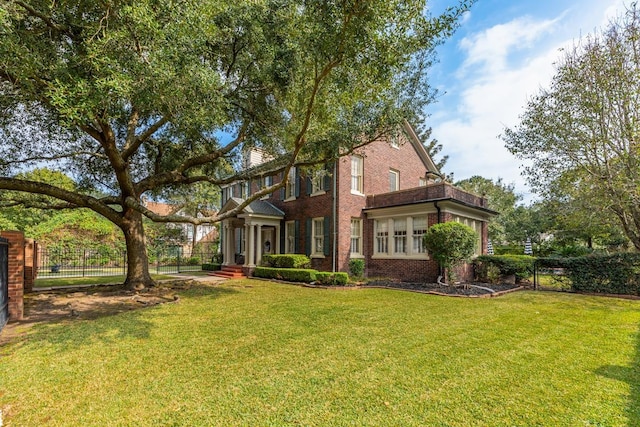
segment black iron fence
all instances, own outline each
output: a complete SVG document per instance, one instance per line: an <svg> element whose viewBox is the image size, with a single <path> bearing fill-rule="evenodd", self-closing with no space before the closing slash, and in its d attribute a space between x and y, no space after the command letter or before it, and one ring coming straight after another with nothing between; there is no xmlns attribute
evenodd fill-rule
<svg viewBox="0 0 640 427"><path fill-rule="evenodd" d="M97 249L85 248L63 249L56 249L39 248L37 255L37 278L66 277L109 276L125 275L127 271L127 255L126 250L102 247ZM217 256L215 250L188 251L178 245L173 247L153 248L148 248L149 268L151 273L166 274L178 273L202 270L202 264L211 263L213 258Z"/></svg>

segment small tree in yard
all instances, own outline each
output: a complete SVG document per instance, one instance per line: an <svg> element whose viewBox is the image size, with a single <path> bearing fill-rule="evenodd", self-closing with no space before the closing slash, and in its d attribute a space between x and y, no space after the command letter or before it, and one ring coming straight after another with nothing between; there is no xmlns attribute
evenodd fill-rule
<svg viewBox="0 0 640 427"><path fill-rule="evenodd" d="M426 248L434 259L446 270L447 276L451 281L455 281L455 275L454 268L464 261L469 259L473 255L477 237L475 231L466 225L455 222L448 222L434 225L428 229L423 238L423 243Z"/></svg>

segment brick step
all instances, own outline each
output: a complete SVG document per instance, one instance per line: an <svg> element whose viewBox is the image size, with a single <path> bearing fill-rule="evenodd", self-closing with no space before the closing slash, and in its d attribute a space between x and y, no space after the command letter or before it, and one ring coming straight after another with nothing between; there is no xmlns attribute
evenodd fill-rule
<svg viewBox="0 0 640 427"><path fill-rule="evenodd" d="M241 266L222 266L222 270L208 273L208 275L220 277L233 279L246 278L244 274Z"/></svg>

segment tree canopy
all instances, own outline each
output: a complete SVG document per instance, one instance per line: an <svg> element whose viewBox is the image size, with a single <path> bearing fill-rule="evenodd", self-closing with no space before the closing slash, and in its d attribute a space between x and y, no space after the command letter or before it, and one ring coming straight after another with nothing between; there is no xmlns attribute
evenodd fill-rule
<svg viewBox="0 0 640 427"><path fill-rule="evenodd" d="M638 142L640 130L640 14L634 3L624 15L613 21L603 30L587 36L565 52L558 62L556 72L549 88L543 89L529 101L518 127L505 130L504 138L507 148L519 158L530 160L532 164L525 169L525 175L534 190L547 199L573 206L575 211L590 212L592 217L608 213L613 216L636 248L640 250L640 152ZM590 216L582 216L586 224Z"/></svg>
<svg viewBox="0 0 640 427"><path fill-rule="evenodd" d="M488 208L499 213L499 216L495 218L489 223L488 230L488 236L495 243L502 243L506 241L505 228L505 219L513 212L516 207L516 203L522 199L520 195L515 193L515 184L507 184L503 182L502 178L498 178L495 182L493 180L476 175L464 180L456 182L455 185L461 188L486 198L488 204Z"/></svg>
<svg viewBox="0 0 640 427"><path fill-rule="evenodd" d="M434 96L427 83L427 71L434 58L434 48L455 29L457 20L474 0L461 0L438 16L432 16L426 0L314 1L287 0L170 2L142 0L116 2L19 0L0 5L0 136L5 141L0 148L0 189L47 195L56 199L51 208L89 208L116 224L124 233L129 257L127 282L132 288L153 284L148 272L142 215L156 221L181 221L196 224L220 220L241 210L251 199L221 216L203 218L154 214L143 206L141 197L200 182L218 185L286 171L291 167L312 165L333 159L373 140L395 128L404 119L412 120ZM33 164L71 172L79 185L75 190L18 177L16 173ZM244 151L259 147L274 160L250 170L235 167ZM254 198L271 193L276 186L262 189Z"/></svg>

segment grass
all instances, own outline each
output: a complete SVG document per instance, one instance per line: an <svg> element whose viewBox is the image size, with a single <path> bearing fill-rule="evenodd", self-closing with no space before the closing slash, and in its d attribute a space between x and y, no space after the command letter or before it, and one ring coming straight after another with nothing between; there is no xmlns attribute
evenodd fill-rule
<svg viewBox="0 0 640 427"><path fill-rule="evenodd" d="M23 340L0 348L0 403L7 426L299 426L640 426L640 301L590 297L562 293L520 292L493 299L448 298L380 289L350 290L321 290L244 279L183 292L180 302L86 321L74 321L40 326Z"/></svg>
<svg viewBox="0 0 640 427"><path fill-rule="evenodd" d="M126 278L124 275L114 275L112 276L93 276L77 277L55 278L39 278L35 280L34 288L65 286L90 285L112 284L123 283ZM151 274L152 278L155 280L171 279L173 276L158 274Z"/></svg>

